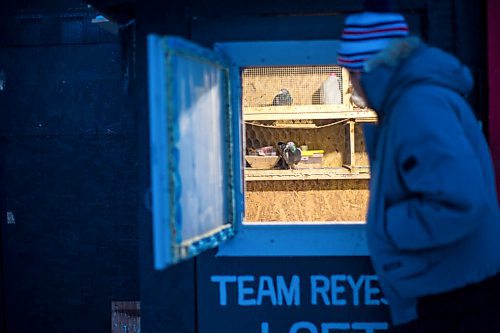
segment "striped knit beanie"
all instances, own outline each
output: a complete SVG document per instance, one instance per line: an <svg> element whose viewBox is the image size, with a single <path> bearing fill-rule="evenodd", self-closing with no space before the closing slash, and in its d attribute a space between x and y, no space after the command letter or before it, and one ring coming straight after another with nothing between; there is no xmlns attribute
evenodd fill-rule
<svg viewBox="0 0 500 333"><path fill-rule="evenodd" d="M364 65L367 59L368 59L388 46L391 41L396 38L403 38L409 34L408 26L403 16L396 13L388 13L362 12L364 13L354 14L347 17L341 37L341 42L338 51L338 64L352 71L363 71Z"/></svg>

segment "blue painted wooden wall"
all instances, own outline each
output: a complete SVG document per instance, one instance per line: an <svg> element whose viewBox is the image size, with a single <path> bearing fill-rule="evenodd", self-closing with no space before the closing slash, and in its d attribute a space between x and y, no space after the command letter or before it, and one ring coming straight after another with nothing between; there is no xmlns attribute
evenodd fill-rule
<svg viewBox="0 0 500 333"><path fill-rule="evenodd" d="M4 89L0 91L0 213L2 244L2 325L6 332L108 332L111 326L111 300L139 300L139 274L137 216L138 195L136 114L128 84L127 65L128 60L127 49L122 47L121 40L91 23L91 19L98 14L81 1L20 1L15 4L2 3L2 27L0 34L0 68L5 78ZM15 224L6 224L7 211L15 218Z"/></svg>

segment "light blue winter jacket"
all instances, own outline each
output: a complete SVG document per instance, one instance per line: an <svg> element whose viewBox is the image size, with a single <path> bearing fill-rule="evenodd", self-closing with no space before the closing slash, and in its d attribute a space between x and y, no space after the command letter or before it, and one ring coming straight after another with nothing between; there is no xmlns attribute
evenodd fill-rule
<svg viewBox="0 0 500 333"><path fill-rule="evenodd" d="M490 154L479 124L463 96L470 92L473 82L470 71L454 57L438 49L430 47L413 37L397 41L367 64L361 82L370 104L379 114L379 124L365 128L365 138L372 171L371 192L367 222L367 238L373 264L390 307L393 323L400 324L417 318L416 299L422 296L444 292L485 279L500 271L500 215Z"/></svg>

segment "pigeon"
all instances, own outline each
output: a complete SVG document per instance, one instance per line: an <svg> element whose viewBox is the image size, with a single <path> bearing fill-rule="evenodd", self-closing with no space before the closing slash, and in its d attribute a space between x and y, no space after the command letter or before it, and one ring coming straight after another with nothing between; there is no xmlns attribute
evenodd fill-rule
<svg viewBox="0 0 500 333"><path fill-rule="evenodd" d="M290 105L293 103L293 99L288 90L283 88L283 89L280 90L280 93L275 96L272 103L273 106L284 105Z"/></svg>
<svg viewBox="0 0 500 333"><path fill-rule="evenodd" d="M281 157L281 167L284 169L291 169L289 168L295 169L297 164L301 161L301 149L296 147L296 145L292 142L285 143L281 142L277 142L278 152Z"/></svg>
<svg viewBox="0 0 500 333"><path fill-rule="evenodd" d="M357 93L357 91L352 88L350 101L353 106L355 107L364 108L362 109L367 108L367 104L364 98Z"/></svg>

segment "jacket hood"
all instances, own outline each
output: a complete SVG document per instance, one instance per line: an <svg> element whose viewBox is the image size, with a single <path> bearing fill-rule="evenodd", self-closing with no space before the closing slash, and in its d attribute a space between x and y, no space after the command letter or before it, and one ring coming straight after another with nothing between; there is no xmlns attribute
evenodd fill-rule
<svg viewBox="0 0 500 333"><path fill-rule="evenodd" d="M380 114L387 112L386 107L396 98L413 85L423 85L444 87L464 96L469 94L473 86L473 79L469 69L453 56L439 49L427 46L416 37L409 37L394 41L385 49L369 60L365 66L365 72L362 76L361 83L370 106Z"/></svg>

